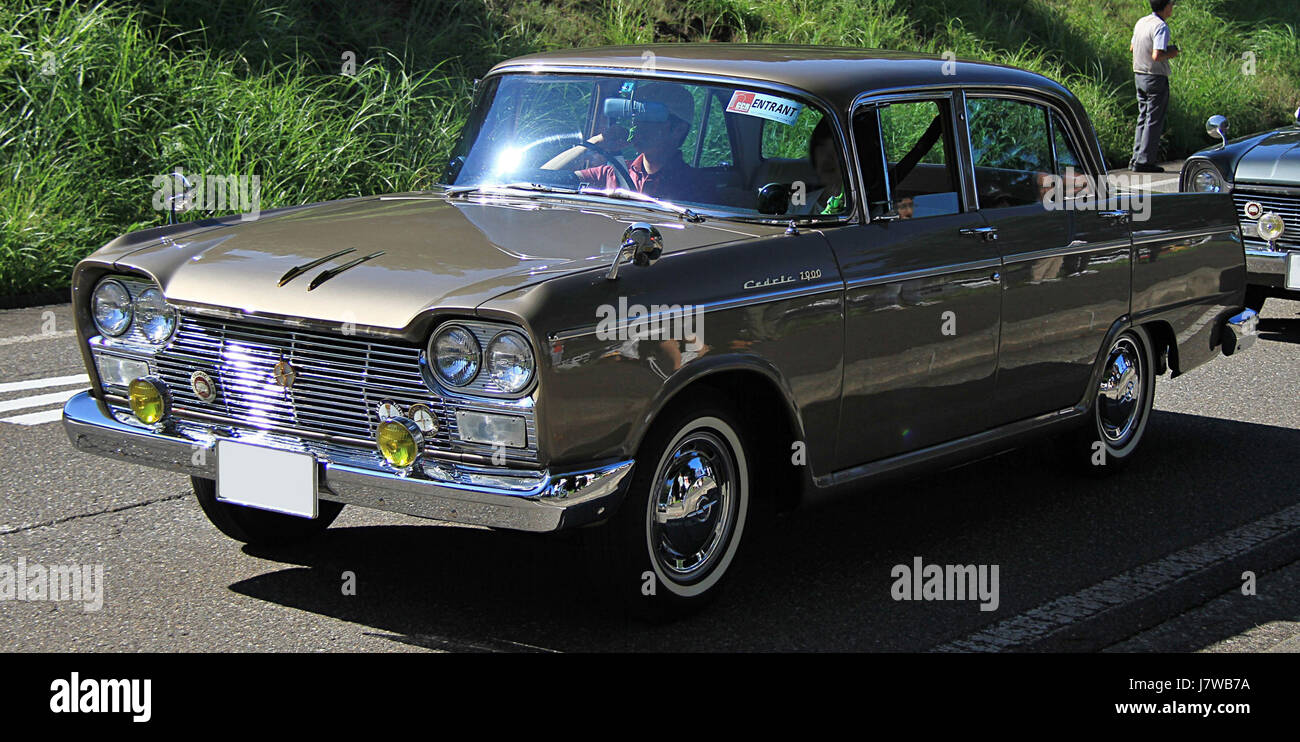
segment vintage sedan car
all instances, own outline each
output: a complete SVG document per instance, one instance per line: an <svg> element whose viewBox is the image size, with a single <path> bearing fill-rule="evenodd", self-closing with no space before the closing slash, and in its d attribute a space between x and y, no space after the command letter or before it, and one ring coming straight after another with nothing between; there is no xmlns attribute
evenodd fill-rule
<svg viewBox="0 0 1300 742"><path fill-rule="evenodd" d="M580 528L600 574L643 616L671 616L716 596L758 514L818 502L902 474L957 465L1048 433L1060 433L1078 462L1105 471L1131 461L1148 428L1157 375L1183 373L1254 340L1255 314L1243 311L1245 257L1230 199L1217 194L1159 194L1137 215L1114 198L1087 198L1104 175L1102 154L1084 109L1067 89L1044 77L1004 66L865 50L708 44L618 48L538 54L500 63L484 78L443 184L426 191L359 198L157 228L122 236L78 264L73 291L80 340L93 386L65 406L66 433L78 449L189 474L200 505L218 529L243 542L282 543L317 534L348 504L491 528L545 531ZM1068 180L1060 202L1046 192Z"/></svg>
<svg viewBox="0 0 1300 742"><path fill-rule="evenodd" d="M1259 312L1268 297L1300 300L1300 112L1295 112L1296 124L1232 140L1228 139L1229 122L1218 114L1207 121L1207 133L1222 140L1219 146L1198 152L1185 162L1180 177L1180 190L1207 193L1230 193L1236 206L1247 257L1247 290L1245 306Z"/></svg>

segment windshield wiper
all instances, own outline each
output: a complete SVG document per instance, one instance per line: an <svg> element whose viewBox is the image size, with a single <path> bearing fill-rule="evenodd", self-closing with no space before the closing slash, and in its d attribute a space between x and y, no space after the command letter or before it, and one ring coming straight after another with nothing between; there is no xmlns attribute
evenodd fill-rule
<svg viewBox="0 0 1300 742"><path fill-rule="evenodd" d="M642 193L621 188L609 189L599 189L588 187L583 187L576 192L587 195L597 195L635 201L655 205L678 214L689 222L696 223L705 221L705 217L686 207L665 200L652 197Z"/></svg>
<svg viewBox="0 0 1300 742"><path fill-rule="evenodd" d="M547 193L557 193L578 194L579 190L566 187L527 182L514 182L499 184L487 184L471 186L452 186L447 189L446 194L452 197L491 190L517 190Z"/></svg>

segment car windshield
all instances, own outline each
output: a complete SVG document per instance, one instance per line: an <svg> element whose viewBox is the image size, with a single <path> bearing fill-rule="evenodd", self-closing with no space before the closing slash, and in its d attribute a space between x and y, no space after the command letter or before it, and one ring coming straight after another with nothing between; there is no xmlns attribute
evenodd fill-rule
<svg viewBox="0 0 1300 742"><path fill-rule="evenodd" d="M722 216L775 218L838 217L850 213L839 136L829 117L808 101L760 89L611 76L506 74L488 80L466 125L443 180L445 184L468 190L507 185L555 193L588 193Z"/></svg>

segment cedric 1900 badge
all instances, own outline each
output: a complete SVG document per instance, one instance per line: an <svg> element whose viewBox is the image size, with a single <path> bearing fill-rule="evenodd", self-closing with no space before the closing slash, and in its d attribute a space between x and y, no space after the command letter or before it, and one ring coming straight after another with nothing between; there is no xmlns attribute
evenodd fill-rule
<svg viewBox="0 0 1300 742"><path fill-rule="evenodd" d="M190 381L191 387L194 393L199 400L205 403L210 403L215 400L217 392L215 382L211 376L202 370L193 372L190 376Z"/></svg>

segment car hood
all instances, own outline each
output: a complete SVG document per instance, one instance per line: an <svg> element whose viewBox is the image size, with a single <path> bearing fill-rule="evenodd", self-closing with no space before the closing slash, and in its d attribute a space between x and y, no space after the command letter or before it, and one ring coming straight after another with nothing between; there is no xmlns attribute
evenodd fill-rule
<svg viewBox="0 0 1300 742"><path fill-rule="evenodd" d="M245 221L226 219L223 223L149 239L138 249L125 249L121 241L109 244L95 257L120 269L142 271L158 280L170 302L185 306L228 308L251 314L300 318L400 330L430 308L470 311L492 297L557 275L607 266L628 224L641 220L656 226L663 233L665 253L781 232L779 227L731 222L686 223L675 215L639 207L546 198L495 196L450 198L440 193L415 193L323 203ZM345 249L354 250L307 271L281 285L282 278L293 269ZM381 253L308 289L323 272L372 253Z"/></svg>
<svg viewBox="0 0 1300 742"><path fill-rule="evenodd" d="M1266 136L1240 158L1236 168L1235 181L1239 182L1284 185L1294 186L1300 184L1300 127L1290 127L1273 132Z"/></svg>

